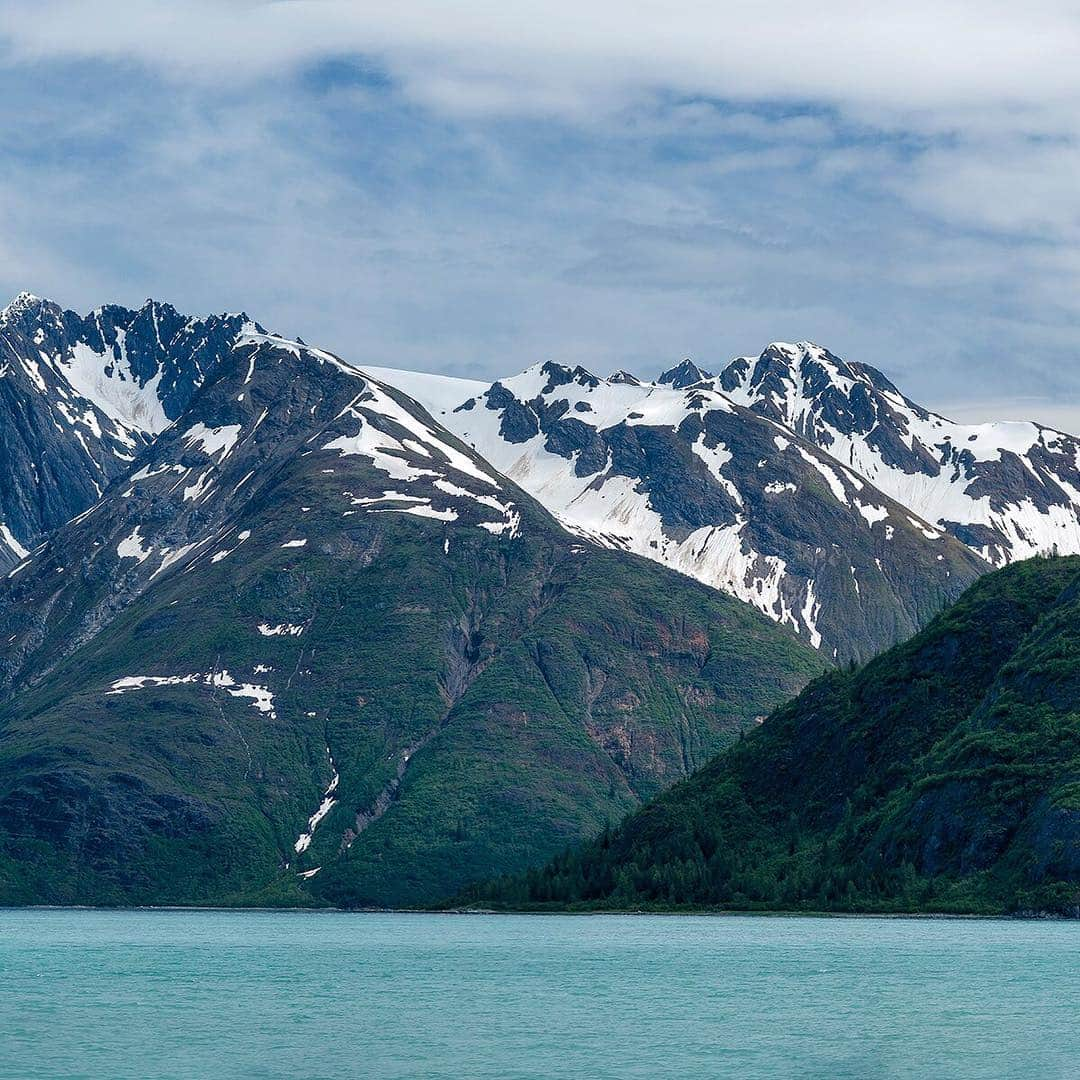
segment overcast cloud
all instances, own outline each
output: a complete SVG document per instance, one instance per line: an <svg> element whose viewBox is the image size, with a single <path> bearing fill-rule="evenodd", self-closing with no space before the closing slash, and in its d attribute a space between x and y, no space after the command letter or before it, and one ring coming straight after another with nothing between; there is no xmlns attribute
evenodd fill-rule
<svg viewBox="0 0 1080 1080"><path fill-rule="evenodd" d="M964 416L1031 415L1080 428L1080 19L1073 4L619 3L415 2L150 3L145 0L9 3L0 8L0 290L31 289L78 308L154 295L193 311L245 308L264 323L373 363L495 377L544 358L652 373L687 354L709 367L778 339L809 338L882 368L915 397Z"/></svg>

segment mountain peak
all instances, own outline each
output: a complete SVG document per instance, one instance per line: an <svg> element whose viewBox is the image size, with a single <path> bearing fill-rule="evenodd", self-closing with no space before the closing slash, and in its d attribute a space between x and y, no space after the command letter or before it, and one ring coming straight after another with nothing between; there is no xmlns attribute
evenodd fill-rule
<svg viewBox="0 0 1080 1080"><path fill-rule="evenodd" d="M731 362L724 370L721 377L726 389L734 389L743 380L734 378L734 373L755 364L750 385L757 387L764 381L769 371L784 371L792 379L800 378L807 393L819 395L832 386L849 395L857 383L874 390L903 398L901 391L879 370L866 363L847 361L832 353L826 348L811 341L803 340L795 343L771 342L755 361L749 357L740 358Z"/></svg>
<svg viewBox="0 0 1080 1080"><path fill-rule="evenodd" d="M49 306L51 302L28 291L20 291L0 312L0 322L8 322L13 321L31 310Z"/></svg>
<svg viewBox="0 0 1080 1080"><path fill-rule="evenodd" d="M690 359L686 358L678 365L662 373L657 380L658 384L668 384L674 389L683 389L713 377L710 373L700 368Z"/></svg>
<svg viewBox="0 0 1080 1080"><path fill-rule="evenodd" d="M4 310L9 310L15 308L26 306L33 303L40 303L44 299L26 290L19 292L7 306Z"/></svg>
<svg viewBox="0 0 1080 1080"><path fill-rule="evenodd" d="M719 376L722 389L744 404L751 403L746 397L771 403L781 414L783 403L792 398L804 401L837 390L845 396L850 394L855 384L864 383L877 386L870 373L876 376L892 390L891 384L871 368L864 373L859 365L851 365L825 348L810 341L793 342L773 341L756 357L738 357L725 367Z"/></svg>
<svg viewBox="0 0 1080 1080"><path fill-rule="evenodd" d="M827 349L809 340L801 340L795 343L779 341L771 342L760 354L759 360L763 361L767 359L789 367L800 367L807 363L816 362L848 374L850 370L846 362L833 354Z"/></svg>

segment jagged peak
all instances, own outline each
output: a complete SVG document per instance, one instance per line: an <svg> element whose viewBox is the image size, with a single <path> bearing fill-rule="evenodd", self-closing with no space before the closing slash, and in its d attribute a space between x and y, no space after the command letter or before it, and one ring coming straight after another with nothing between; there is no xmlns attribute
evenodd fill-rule
<svg viewBox="0 0 1080 1080"><path fill-rule="evenodd" d="M827 386L837 386L848 392L854 383L866 383L877 388L895 389L880 373L864 365L850 364L817 343L807 340L795 342L775 341L768 344L757 357L743 356L733 359L723 370L720 377L722 388L729 392L742 388L750 390L761 387L763 383L775 383L776 379L804 384L804 389L813 395L822 391Z"/></svg>
<svg viewBox="0 0 1080 1080"><path fill-rule="evenodd" d="M661 374L656 382L663 385L669 385L674 389L684 389L697 383L705 381L713 377L711 373L700 368L690 358L686 358L679 364Z"/></svg>
<svg viewBox="0 0 1080 1080"><path fill-rule="evenodd" d="M51 301L27 291L20 291L0 312L0 321L7 321L15 318L36 307L42 308L48 306L54 306Z"/></svg>
<svg viewBox="0 0 1080 1080"><path fill-rule="evenodd" d="M7 306L6 310L13 307L24 306L34 303L39 303L44 302L43 298L31 292L25 290L19 292Z"/></svg>
<svg viewBox="0 0 1080 1080"><path fill-rule="evenodd" d="M902 393L888 377L878 369L870 365L860 362L849 362L847 366L865 381L869 383L879 390L902 396Z"/></svg>
<svg viewBox="0 0 1080 1080"><path fill-rule="evenodd" d="M759 359L771 358L793 367L809 360L846 368L846 363L823 346L808 340L802 340L795 342L774 341L768 344L760 355Z"/></svg>
<svg viewBox="0 0 1080 1080"><path fill-rule="evenodd" d="M178 314L177 310L173 305L166 301L157 300L149 296L144 302L136 314L141 314L144 312L156 313L155 312Z"/></svg>
<svg viewBox="0 0 1080 1080"><path fill-rule="evenodd" d="M744 374L749 373L749 388L759 386L770 371L775 373L778 365L786 369L790 379L800 378L803 393L816 397L829 388L837 389L849 396L856 385L900 399L909 407L924 415L926 411L906 397L891 380L878 369L866 363L845 360L831 352L826 348L810 341L800 341L796 343L773 342L763 351L757 362L752 361ZM732 371L739 361L733 361L724 372Z"/></svg>
<svg viewBox="0 0 1080 1080"><path fill-rule="evenodd" d="M534 363L516 376L499 380L497 384L512 391L519 399L526 400L537 395L545 395L553 392L557 387L575 383L582 386L595 387L600 385L601 381L596 375L581 365L571 367L551 360Z"/></svg>
<svg viewBox="0 0 1080 1080"><path fill-rule="evenodd" d="M637 386L641 384L640 379L633 374L623 369L618 369L608 377L607 382L611 384L624 384Z"/></svg>

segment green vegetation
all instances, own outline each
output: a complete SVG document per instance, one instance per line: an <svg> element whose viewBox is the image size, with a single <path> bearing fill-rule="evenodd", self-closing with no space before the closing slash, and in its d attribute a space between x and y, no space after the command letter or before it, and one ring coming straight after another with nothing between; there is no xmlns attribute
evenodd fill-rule
<svg viewBox="0 0 1080 1080"><path fill-rule="evenodd" d="M568 851L539 869L474 886L454 902L531 909L731 909L964 913L1047 912L1080 914L1080 557L1021 562L982 579L917 636L856 670L829 672L707 766L583 847Z"/></svg>
<svg viewBox="0 0 1080 1080"><path fill-rule="evenodd" d="M822 669L822 659L747 606L644 560L578 544L522 497L526 528L516 540L400 514L341 515L343 485L357 490L371 469L358 458L338 459L331 477L314 454L290 466L236 525L252 536L235 555L163 577L74 653L64 647L91 601L65 592L66 615L54 609L10 699L0 706L0 903L431 905L477 877L520 871L589 836L689 773ZM222 672L273 690L274 716L202 681L108 693L117 678ZM333 806L300 856L293 848L332 779L328 748L340 777ZM262 636L259 623L303 625L300 635ZM78 587L91 599L110 586L86 574ZM306 548L282 549L302 519Z"/></svg>

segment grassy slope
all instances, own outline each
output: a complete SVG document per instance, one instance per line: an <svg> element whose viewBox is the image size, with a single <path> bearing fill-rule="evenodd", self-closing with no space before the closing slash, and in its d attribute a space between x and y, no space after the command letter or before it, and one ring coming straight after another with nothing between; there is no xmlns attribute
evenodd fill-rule
<svg viewBox="0 0 1080 1080"><path fill-rule="evenodd" d="M449 530L450 554L443 554L444 526L399 515L305 516L306 549L282 550L281 537L296 534L298 501L329 501L342 476L326 479L309 464L251 509L257 528L241 555L165 577L100 634L5 707L0 717L0 903L430 903L475 877L518 870L594 833L703 762L729 738L820 671L820 659L745 606L647 562L574 544L557 530L529 529L516 541L498 539L476 528ZM276 719L204 685L169 686L109 695L112 680L138 674L181 674L225 669L241 681L268 682L276 694ZM291 848L330 780L327 746L341 775L337 804L320 825L310 850L298 859ZM253 628L260 622L307 624L301 637L262 637ZM386 811L361 831L356 820L374 809ZM296 871L317 866L320 875L301 883ZM262 677L252 673L258 663L275 669Z"/></svg>
<svg viewBox="0 0 1080 1080"><path fill-rule="evenodd" d="M918 635L856 671L826 673L755 733L599 839L529 875L471 889L467 899L514 906L629 907L709 906L770 909L990 912L1021 910L1077 911L1080 891L1080 558L1023 562L984 578Z"/></svg>

